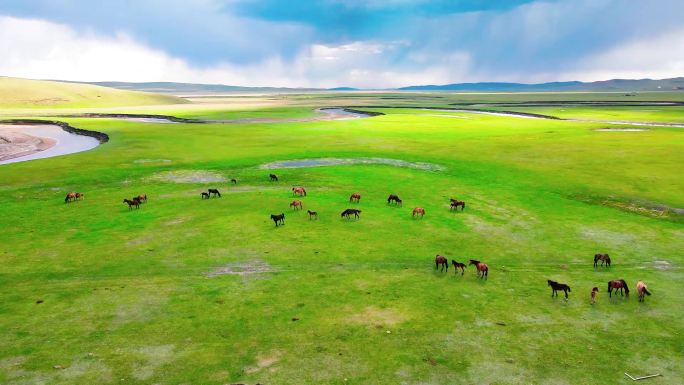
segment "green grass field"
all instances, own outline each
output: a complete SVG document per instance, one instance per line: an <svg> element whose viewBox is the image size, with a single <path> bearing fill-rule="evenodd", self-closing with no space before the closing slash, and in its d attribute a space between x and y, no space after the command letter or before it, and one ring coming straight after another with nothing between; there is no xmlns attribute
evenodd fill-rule
<svg viewBox="0 0 684 385"><path fill-rule="evenodd" d="M684 316L683 293L684 208L684 133L681 128L651 128L642 132L599 132L606 124L531 119L421 110L383 108L384 116L354 120L259 124L147 124L108 119L62 118L76 127L106 132L111 141L85 153L0 166L1 241L0 246L0 384L608 384L631 383L624 375L664 374L648 384L680 384L684 375ZM272 106L250 107L182 104L155 111L180 116L230 118L311 116L316 107L327 105L387 105L387 94L366 94L352 103L346 94L293 95ZM267 170L258 166L278 159L379 157L441 165L441 172L377 164ZM461 262L478 258L490 266L488 281L478 280L471 265L462 276L434 270L436 253ZM631 285L631 297L609 299L605 283L622 277ZM289 210L293 186L307 187L303 213ZM570 284L570 301L552 297L547 278ZM429 97L406 94L390 105L432 105ZM150 201L130 212L121 199L146 192ZM593 254L610 253L613 267L593 269ZM640 304L633 286L644 279L653 295ZM350 206L363 210L359 221L341 221L339 213ZM448 201L452 196L468 202L464 212L449 212ZM201 201L199 193L212 186L221 190L223 197ZM64 205L67 191L85 192L85 200ZM583 107L583 116L605 117L605 107ZM393 192L405 200L402 208L386 206L385 200ZM226 181L178 183L180 177L222 178ZM287 225L275 228L268 215L285 212ZM683 114L649 115L649 119L681 121ZM411 219L411 210L419 205L427 210L424 219ZM588 301L593 286L601 290L595 306ZM347 203L352 191L363 195L360 204ZM321 219L309 222L306 209L317 210ZM279 175L279 183L268 182L270 171Z"/></svg>

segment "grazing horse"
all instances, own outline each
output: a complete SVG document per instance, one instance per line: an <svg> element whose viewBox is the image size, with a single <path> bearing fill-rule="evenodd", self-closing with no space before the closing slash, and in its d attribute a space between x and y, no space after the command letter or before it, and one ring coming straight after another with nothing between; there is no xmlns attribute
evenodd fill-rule
<svg viewBox="0 0 684 385"><path fill-rule="evenodd" d="M221 195L218 189L215 189L212 188L208 189L208 194L209 192L210 196L216 196L221 197Z"/></svg>
<svg viewBox="0 0 684 385"><path fill-rule="evenodd" d="M130 211L134 206L137 209L139 209L140 203L141 202L135 199L131 200L127 199L125 199L124 198L123 203L129 204L128 205Z"/></svg>
<svg viewBox="0 0 684 385"><path fill-rule="evenodd" d="M488 276L488 265L477 260L472 260L472 258L469 262L469 265L475 265L477 270L477 276L482 279L486 279Z"/></svg>
<svg viewBox="0 0 684 385"><path fill-rule="evenodd" d="M274 174L269 174L270 180L272 182L276 182L278 181L278 177Z"/></svg>
<svg viewBox="0 0 684 385"><path fill-rule="evenodd" d="M463 211L465 208L465 203L464 201L460 201L456 199L451 198L450 201L450 210L458 210L459 205Z"/></svg>
<svg viewBox="0 0 684 385"><path fill-rule="evenodd" d="M621 295L623 295L623 290L624 288L624 293L628 298L629 294L629 289L626 282L622 279L618 280L613 280L608 282L608 289L609 295L612 299L612 291L615 290L617 295L617 291L620 290Z"/></svg>
<svg viewBox="0 0 684 385"><path fill-rule="evenodd" d="M279 223L283 225L284 225L284 220L285 216L284 213L280 213L282 214L276 215L272 214L270 217L274 222L276 227L278 227Z"/></svg>
<svg viewBox="0 0 684 385"><path fill-rule="evenodd" d="M67 192L64 202L67 203L77 200L80 194L81 197L84 195L79 193L75 192L69 192L68 194Z"/></svg>
<svg viewBox="0 0 684 385"><path fill-rule="evenodd" d="M361 217L359 215L361 212L361 210L353 209L346 209L341 213L341 217L349 219L352 215L357 219Z"/></svg>
<svg viewBox="0 0 684 385"><path fill-rule="evenodd" d="M135 199L136 199L142 203L146 203L148 199L146 194L141 194L134 198Z"/></svg>
<svg viewBox="0 0 684 385"><path fill-rule="evenodd" d="M599 289L598 287L594 287L591 292L591 304L594 304L596 300L596 296L599 291Z"/></svg>
<svg viewBox="0 0 684 385"><path fill-rule="evenodd" d="M562 290L565 294L565 298L568 299L568 292L572 290L570 288L568 285L556 282L557 281L547 280L548 284L552 289L552 298L554 295L557 296L557 291Z"/></svg>
<svg viewBox="0 0 684 385"><path fill-rule="evenodd" d="M604 266L604 262L606 267L610 267L611 263L611 260L608 254L602 253L596 253L594 257L594 266L596 269L599 259L601 262L601 266Z"/></svg>
<svg viewBox="0 0 684 385"><path fill-rule="evenodd" d="M453 272L456 274L458 269L461 269L463 276L466 267L467 266L463 263L458 262L454 260L452 260L452 264L454 268L455 271Z"/></svg>
<svg viewBox="0 0 684 385"><path fill-rule="evenodd" d="M233 178L230 180L231 183L235 185L236 183L237 185L237 180Z"/></svg>
<svg viewBox="0 0 684 385"><path fill-rule="evenodd" d="M305 196L307 195L306 190L302 187L292 187L293 195L297 196Z"/></svg>
<svg viewBox="0 0 684 385"><path fill-rule="evenodd" d="M205 192L201 192L201 198L204 199L206 198L207 199L211 198L210 197L209 193Z"/></svg>
<svg viewBox="0 0 684 385"><path fill-rule="evenodd" d="M639 302L643 302L645 297L643 296L646 295L650 296L651 294L648 290L646 284L642 281L638 281L636 285L636 289L638 293L639 298Z"/></svg>
<svg viewBox="0 0 684 385"><path fill-rule="evenodd" d="M349 200L350 204L351 202L355 202L358 203L360 201L361 197L361 195L357 193L354 193L350 196Z"/></svg>
<svg viewBox="0 0 684 385"><path fill-rule="evenodd" d="M291 202L289 206L293 208L294 210L301 209L299 210L303 209L303 203L299 200L295 200Z"/></svg>
<svg viewBox="0 0 684 385"><path fill-rule="evenodd" d="M435 258L435 269L438 269L441 264L441 268L442 267L440 271L444 271L446 269L447 273L448 271L448 259L445 257L441 255L437 254Z"/></svg>
<svg viewBox="0 0 684 385"><path fill-rule="evenodd" d="M388 198L387 199L387 204L394 202L396 206L397 205L401 206L402 205L402 201L398 196L394 194L390 194Z"/></svg>
<svg viewBox="0 0 684 385"><path fill-rule="evenodd" d="M307 211L310 220L314 218L317 220L318 220L318 216L317 212L308 210Z"/></svg>
<svg viewBox="0 0 684 385"><path fill-rule="evenodd" d="M415 215L420 215L421 218L423 218L425 214L425 209L421 207L417 207L413 209L412 213L412 217L414 218L417 216Z"/></svg>

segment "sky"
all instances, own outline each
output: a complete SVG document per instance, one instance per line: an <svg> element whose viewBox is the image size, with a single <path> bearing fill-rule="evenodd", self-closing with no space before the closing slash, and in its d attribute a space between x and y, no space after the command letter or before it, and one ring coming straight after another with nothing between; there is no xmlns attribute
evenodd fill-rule
<svg viewBox="0 0 684 385"><path fill-rule="evenodd" d="M168 81L252 86L389 88L413 85L490 81L534 83L571 80L590 81L617 78L663 78L684 76L684 0L323 0L0 0L0 76L85 81Z"/></svg>

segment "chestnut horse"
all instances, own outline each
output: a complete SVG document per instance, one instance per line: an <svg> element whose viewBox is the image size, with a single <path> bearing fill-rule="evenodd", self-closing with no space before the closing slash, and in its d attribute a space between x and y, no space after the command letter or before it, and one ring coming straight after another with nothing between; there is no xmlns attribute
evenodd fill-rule
<svg viewBox="0 0 684 385"><path fill-rule="evenodd" d="M638 293L639 298L639 302L643 302L645 298L644 299L644 295L646 295L650 296L651 294L648 290L646 284L642 281L638 281L636 285L636 289Z"/></svg>
<svg viewBox="0 0 684 385"><path fill-rule="evenodd" d="M598 287L594 287L591 292L591 304L594 304L596 300L596 296L599 291L599 289Z"/></svg>
<svg viewBox="0 0 684 385"><path fill-rule="evenodd" d="M629 296L629 290L626 282L622 279L618 280L613 280L608 282L608 289L609 295L612 299L612 291L615 290L617 295L617 291L620 290L621 295L623 295L623 288L624 290L624 295Z"/></svg>
<svg viewBox="0 0 684 385"><path fill-rule="evenodd" d="M462 271L462 276L464 273L464 269L465 271L466 266L464 263L460 263L454 260L452 260L452 264L455 270L454 273L456 274L458 269L461 269Z"/></svg>
<svg viewBox="0 0 684 385"><path fill-rule="evenodd" d="M469 263L469 265L475 265L477 270L477 276L482 279L487 279L488 275L488 265L477 260L473 260L471 259Z"/></svg>
<svg viewBox="0 0 684 385"><path fill-rule="evenodd" d="M413 209L412 213L412 217L416 218L416 215L420 214L421 218L423 218L425 214L425 212L424 208L420 207L417 207Z"/></svg>
<svg viewBox="0 0 684 385"><path fill-rule="evenodd" d="M141 194L134 198L135 199L136 199L142 203L146 203L148 199L146 194Z"/></svg>
<svg viewBox="0 0 684 385"><path fill-rule="evenodd" d="M398 196L394 194L390 194L388 198L387 199L387 204L394 202L396 206L397 205L401 206L402 205L402 201Z"/></svg>
<svg viewBox="0 0 684 385"><path fill-rule="evenodd" d="M129 204L128 205L130 211L134 206L137 209L139 209L140 205L140 201L139 201L136 199L131 200L127 199L125 199L124 198L123 203Z"/></svg>
<svg viewBox="0 0 684 385"><path fill-rule="evenodd" d="M441 264L442 268L440 271L444 271L446 269L447 272L448 270L448 262L447 258L443 256L438 254L435 258L435 265L436 265L435 269L438 269Z"/></svg>
<svg viewBox="0 0 684 385"><path fill-rule="evenodd" d="M547 280L548 284L552 289L552 298L555 294L555 296L559 295L556 293L560 290L564 291L565 295L565 298L568 299L568 292L572 290L570 288L568 285L556 282L557 281Z"/></svg>
<svg viewBox="0 0 684 385"><path fill-rule="evenodd" d="M604 262L606 267L610 267L611 263L611 260L608 254L602 253L596 253L594 257L594 266L596 269L599 259L601 262L601 266L604 266Z"/></svg>
<svg viewBox="0 0 684 385"><path fill-rule="evenodd" d="M462 208L462 212L465 208L465 203L464 201L460 201L456 199L451 198L450 201L450 210L457 210L459 206Z"/></svg>
<svg viewBox="0 0 684 385"><path fill-rule="evenodd" d="M292 190L293 191L293 195L297 196L297 195L301 196L305 196L307 195L306 190L302 187L293 187Z"/></svg>
<svg viewBox="0 0 684 385"><path fill-rule="evenodd" d="M64 202L67 203L81 199L85 198L84 197L84 194L77 192L69 192L66 196Z"/></svg>
<svg viewBox="0 0 684 385"><path fill-rule="evenodd" d="M303 209L303 205L301 201L299 200L295 200L291 202L289 206L293 208L294 210L301 209L299 210Z"/></svg>
<svg viewBox="0 0 684 385"><path fill-rule="evenodd" d="M353 193L350 197L349 202L354 202L358 203L360 200L361 199L361 195L357 193Z"/></svg>
<svg viewBox="0 0 684 385"><path fill-rule="evenodd" d="M318 215L317 212L308 210L307 211L310 220L315 218L316 220L318 219Z"/></svg>

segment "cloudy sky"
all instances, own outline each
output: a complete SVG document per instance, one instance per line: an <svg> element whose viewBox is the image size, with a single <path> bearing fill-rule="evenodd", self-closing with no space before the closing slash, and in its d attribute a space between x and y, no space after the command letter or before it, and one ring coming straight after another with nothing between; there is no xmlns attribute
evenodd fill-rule
<svg viewBox="0 0 684 385"><path fill-rule="evenodd" d="M659 78L684 76L684 1L676 0L328 0L0 0L0 75L33 78L96 81L173 81L258 86L332 87L341 86L380 88L422 84L486 81L534 82L620 78Z"/></svg>

